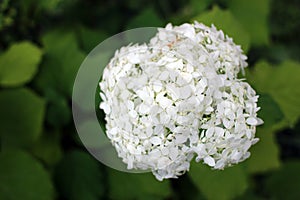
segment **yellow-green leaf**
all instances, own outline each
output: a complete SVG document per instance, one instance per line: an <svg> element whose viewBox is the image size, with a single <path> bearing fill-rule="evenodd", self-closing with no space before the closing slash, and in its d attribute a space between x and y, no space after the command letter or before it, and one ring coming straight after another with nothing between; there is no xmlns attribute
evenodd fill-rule
<svg viewBox="0 0 300 200"><path fill-rule="evenodd" d="M250 40L249 34L247 32L239 22L232 14L229 10L222 10L216 6L214 6L213 9L203 13L193 19L192 21L197 20L198 22L206 24L207 26L211 26L211 23L215 25L217 29L220 29L224 31L224 33L233 38L233 40L236 44L241 45L242 48L246 53L249 48Z"/></svg>
<svg viewBox="0 0 300 200"><path fill-rule="evenodd" d="M251 42L254 45L265 45L269 43L269 35L268 18L270 7L270 0L229 0L228 3L228 8L243 26L246 31L250 34Z"/></svg>
<svg viewBox="0 0 300 200"><path fill-rule="evenodd" d="M262 173L278 168L280 165L279 149L274 137L274 131L271 127L267 128L264 128L258 127L256 135L260 140L257 144L256 144L250 149L251 155L250 157L245 163L247 170L250 173Z"/></svg>
<svg viewBox="0 0 300 200"><path fill-rule="evenodd" d="M40 61L42 56L42 52L40 48L30 42L25 41L25 42L16 43L9 47L9 49L3 53L0 57L0 85L5 86L17 86L22 85L30 81L36 73Z"/></svg>
<svg viewBox="0 0 300 200"><path fill-rule="evenodd" d="M190 172L188 173L191 179L208 200L222 200L233 199L238 196L242 194L248 188L247 177L245 171L238 165L232 167L226 168L223 170L214 170L206 165L199 163L192 162Z"/></svg>
<svg viewBox="0 0 300 200"><path fill-rule="evenodd" d="M261 61L256 64L253 71L251 71L247 75L252 84L257 90L260 93L266 93L270 94L280 107L285 116L286 120L290 125L294 125L300 117L300 103L299 99L300 95L300 88L299 90L300 81L299 77L300 71L300 64L296 62L288 60L282 63L278 66L273 66L265 61Z"/></svg>

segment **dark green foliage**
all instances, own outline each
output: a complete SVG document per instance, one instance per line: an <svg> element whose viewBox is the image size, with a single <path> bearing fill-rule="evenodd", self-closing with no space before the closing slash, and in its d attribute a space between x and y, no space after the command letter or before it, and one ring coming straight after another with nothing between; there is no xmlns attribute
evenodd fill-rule
<svg viewBox="0 0 300 200"><path fill-rule="evenodd" d="M57 165L54 177L56 185L58 190L65 199L76 200L80 200L84 199L89 200L94 200L98 199L102 196L104 191L103 182L103 176L99 166L96 160L91 157L88 153L81 151L76 150L68 153L64 156L60 163Z"/></svg>
<svg viewBox="0 0 300 200"><path fill-rule="evenodd" d="M140 199L166 199L170 200L189 199L300 199L299 165L300 159L300 63L300 9L298 0L176 0L172 1L132 0L119 1L93 0L1 0L0 5L0 200L56 200ZM178 179L157 181L152 174L132 174L119 172L102 165L83 148L74 128L71 109L73 84L78 70L85 57L95 46L116 33L132 28L151 26L163 26L170 22L177 24L193 21L197 20L208 25L212 23L234 39L247 54L250 66L246 71L247 80L260 96L259 105L261 109L259 115L266 123L257 129L257 137L261 139L251 150L251 157L243 163L221 171L214 171L199 163L192 163L191 171ZM91 109L88 105L81 110L87 117L86 121L79 126L83 130L97 130L97 123L88 119ZM104 113L98 109L100 99L98 87L95 91L95 107L100 125L105 128ZM96 148L97 133L87 142L91 147ZM80 99L80 103L90 101L83 95ZM110 52L102 55L105 61L109 59Z"/></svg>

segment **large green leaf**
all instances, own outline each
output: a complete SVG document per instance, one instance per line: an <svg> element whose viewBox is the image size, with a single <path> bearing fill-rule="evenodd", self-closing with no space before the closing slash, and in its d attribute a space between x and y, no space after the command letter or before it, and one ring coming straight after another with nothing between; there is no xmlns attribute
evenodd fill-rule
<svg viewBox="0 0 300 200"><path fill-rule="evenodd" d="M22 151L5 151L0 153L0 199L3 200L50 200L54 199L54 195L53 186L50 179L49 175L41 165L32 157L28 154Z"/></svg>
<svg viewBox="0 0 300 200"><path fill-rule="evenodd" d="M250 173L261 173L278 168L280 166L279 149L274 137L274 131L271 127L263 128L259 127L257 130L256 136L261 140L250 149L251 155L250 157L245 163L247 170Z"/></svg>
<svg viewBox="0 0 300 200"><path fill-rule="evenodd" d="M8 146L29 146L33 142L37 140L41 133L44 116L45 108L45 103L43 99L38 96L30 90L25 88L20 88L18 89L9 89L0 91L0 111L1 109L0 118L1 124L0 129L0 133L2 133L2 137L3 143L4 148Z"/></svg>
<svg viewBox="0 0 300 200"><path fill-rule="evenodd" d="M235 166L227 168L223 170L213 170L206 165L199 163L192 162L191 167L189 174L190 177L194 183L204 195L207 199L212 200L221 200L232 199L242 194L246 190L248 186L246 173L241 167L240 165Z"/></svg>
<svg viewBox="0 0 300 200"><path fill-rule="evenodd" d="M56 128L58 128L68 124L71 119L71 109L65 97L54 90L49 89L46 91L45 98L47 99L48 103L46 114L46 122L50 125Z"/></svg>
<svg viewBox="0 0 300 200"><path fill-rule="evenodd" d="M9 47L9 49L3 53L0 57L0 85L5 86L17 86L22 85L30 81L36 73L42 55L42 51L38 47L33 44L29 42L25 41L25 42L16 43Z"/></svg>
<svg viewBox="0 0 300 200"><path fill-rule="evenodd" d="M263 122L263 127L270 127L280 122L284 119L284 115L279 106L269 94L261 94L259 97L258 106L262 108L261 109L258 114L261 119L263 119L264 123Z"/></svg>
<svg viewBox="0 0 300 200"><path fill-rule="evenodd" d="M55 172L55 179L58 191L64 199L77 200L95 200L99 199L102 195L104 191L102 176L99 166L98 162L94 159L88 154L84 152L80 151L72 151L67 154L58 165Z"/></svg>
<svg viewBox="0 0 300 200"><path fill-rule="evenodd" d="M203 23L209 26L213 24L219 29L223 30L225 34L226 34L233 38L233 40L236 44L241 45L242 48L246 53L249 47L250 42L250 38L247 32L239 22L232 14L229 10L222 10L216 6L214 6L212 10L203 13L193 19L193 21L196 20L201 23Z"/></svg>
<svg viewBox="0 0 300 200"><path fill-rule="evenodd" d="M268 191L269 195L272 199L277 199L294 200L299 199L300 195L300 175L299 171L300 167L300 162L298 161L292 161L285 163L282 167L282 168L277 171L276 171L269 176L266 181L266 190Z"/></svg>
<svg viewBox="0 0 300 200"><path fill-rule="evenodd" d="M59 93L61 93L67 96L71 96L72 92L73 85L77 72L77 71L85 57L85 55L79 50L76 39L75 35L71 32L66 31L54 30L44 35L42 39L45 50L45 58L40 68L40 72L37 77L36 84L39 89L45 93L47 93L49 89L55 90Z"/></svg>
<svg viewBox="0 0 300 200"><path fill-rule="evenodd" d="M290 125L294 125L300 117L300 103L299 99L300 95L300 88L299 90L300 81L299 77L300 71L300 64L296 62L292 61L286 61L282 63L278 66L272 66L268 63L264 61L259 61L256 65L253 71L248 72L248 79L257 90L261 93L266 93L270 94L280 107L285 116L286 120Z"/></svg>
<svg viewBox="0 0 300 200"><path fill-rule="evenodd" d="M98 30L90 29L86 27L82 26L80 26L79 31L79 38L81 46L82 49L87 53L89 53L91 51L104 40L107 38L108 38L108 34L102 31Z"/></svg>
<svg viewBox="0 0 300 200"><path fill-rule="evenodd" d="M198 14L202 12L206 9L207 9L209 5L214 1L212 0L200 0L202 1L196 0L191 0L191 3L190 4L192 12Z"/></svg>
<svg viewBox="0 0 300 200"><path fill-rule="evenodd" d="M254 45L264 45L269 43L268 15L270 8L270 0L229 0L228 5L229 9L238 20L242 24L245 29L250 35L251 39L251 43Z"/></svg>
<svg viewBox="0 0 300 200"><path fill-rule="evenodd" d="M60 144L60 135L61 135L58 131L54 131L52 132L45 132L42 136L31 148L32 153L38 158L50 166L54 165L61 159L62 155L62 150Z"/></svg>
<svg viewBox="0 0 300 200"><path fill-rule="evenodd" d="M164 180L163 182L159 182L151 173L138 174L121 172L109 168L108 172L109 172L108 176L109 180L109 196L111 199L118 200L144 199L164 199L169 196L170 196L171 192L170 185L168 180Z"/></svg>

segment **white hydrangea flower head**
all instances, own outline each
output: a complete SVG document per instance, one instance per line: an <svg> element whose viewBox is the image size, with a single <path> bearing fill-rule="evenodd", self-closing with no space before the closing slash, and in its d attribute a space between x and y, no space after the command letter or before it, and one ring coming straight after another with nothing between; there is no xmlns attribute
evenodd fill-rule
<svg viewBox="0 0 300 200"><path fill-rule="evenodd" d="M255 115L259 109L256 104L258 97L248 83L238 80L237 75L247 65L245 61L246 57L242 53L241 48L233 43L232 39L224 35L222 31L217 31L214 25L210 28L196 22L193 24L184 24L173 28L170 23L164 29L160 28L155 36L150 40L149 44L126 46L117 51L105 69L100 84L102 101L99 107L105 111L105 115L107 134L118 154L129 169L151 170L158 180L162 180L166 178L175 178L189 170L190 162L196 155L196 161L202 161L215 169L220 169L242 161L249 157L248 149L259 140L255 138L255 127L263 122Z"/></svg>
<svg viewBox="0 0 300 200"><path fill-rule="evenodd" d="M162 47L169 44L173 44L185 37L186 37L205 48L213 62L215 70L220 74L224 74L231 79L235 79L241 69L243 73L244 68L247 67L246 57L242 51L241 46L235 44L232 38L224 34L222 30L217 30L213 24L211 27L209 27L195 21L195 24L188 24L186 23L179 26L174 27L170 24L167 25L166 28L160 28L158 34L152 39L151 44L156 46L158 45ZM199 60L202 61L203 58Z"/></svg>
<svg viewBox="0 0 300 200"><path fill-rule="evenodd" d="M176 177L184 172L188 170L190 161L193 157L193 153L186 141L188 140L198 141L198 122L196 112L201 113L206 107L200 106L203 101L204 97L203 93L206 88L199 84L192 88L189 84L199 78L199 74L195 74L195 78L187 72L193 66L175 52L171 51L166 52L161 49L149 48L145 45L135 45L121 48L116 54L105 69L103 75L103 79L100 86L103 93L100 94L103 101L100 106L105 111L107 124L107 135L115 147L119 155L128 166L129 169L151 169L158 179ZM198 106L197 110L194 106Z"/></svg>

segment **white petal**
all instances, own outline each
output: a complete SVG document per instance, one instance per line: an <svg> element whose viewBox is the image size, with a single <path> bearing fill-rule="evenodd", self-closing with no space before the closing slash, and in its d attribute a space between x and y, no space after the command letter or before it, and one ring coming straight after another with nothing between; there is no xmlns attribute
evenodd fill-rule
<svg viewBox="0 0 300 200"><path fill-rule="evenodd" d="M100 92L100 96L103 101L107 101L107 99L105 95L103 94L105 93Z"/></svg>
<svg viewBox="0 0 300 200"><path fill-rule="evenodd" d="M160 74L159 79L163 81L167 80L169 76L169 72L168 71L164 71Z"/></svg>
<svg viewBox="0 0 300 200"><path fill-rule="evenodd" d="M169 99L163 96L164 95L163 93L159 93L156 98L156 100L163 109L165 109L165 108L170 106L172 103L173 102Z"/></svg>
<svg viewBox="0 0 300 200"><path fill-rule="evenodd" d="M167 64L166 67L173 69L182 69L183 67L183 63L182 59L180 59L175 62Z"/></svg>
<svg viewBox="0 0 300 200"><path fill-rule="evenodd" d="M215 161L211 156L207 156L202 160L204 160L204 164L205 163L212 167L215 166Z"/></svg>
<svg viewBox="0 0 300 200"><path fill-rule="evenodd" d="M253 126L257 125L258 121L253 117L249 117L248 119L247 117L246 123L250 125L254 125Z"/></svg>
<svg viewBox="0 0 300 200"><path fill-rule="evenodd" d="M217 136L222 137L223 136L225 131L224 130L224 129L219 127L215 127L215 132Z"/></svg>
<svg viewBox="0 0 300 200"><path fill-rule="evenodd" d="M173 160L174 162L174 159L175 161L178 155L178 149L176 148L171 148L170 151L170 155L169 155L172 161Z"/></svg>
<svg viewBox="0 0 300 200"><path fill-rule="evenodd" d="M187 139L188 138L184 135L180 134L181 135L176 135L175 145L176 144L180 144L184 143Z"/></svg>
<svg viewBox="0 0 300 200"><path fill-rule="evenodd" d="M206 137L209 138L211 138L212 137L214 132L214 128L212 127L208 129L207 129L206 133Z"/></svg>
<svg viewBox="0 0 300 200"><path fill-rule="evenodd" d="M159 81L159 83L154 83L153 86L153 90L156 92L160 92L162 89L162 85Z"/></svg>
<svg viewBox="0 0 300 200"><path fill-rule="evenodd" d="M128 111L130 112L128 113L130 117L135 118L137 117L137 112L134 110L130 110L132 111Z"/></svg>
<svg viewBox="0 0 300 200"><path fill-rule="evenodd" d="M160 138L156 136L155 136L151 138L150 137L150 142L154 145L160 145L162 141L161 138Z"/></svg>
<svg viewBox="0 0 300 200"><path fill-rule="evenodd" d="M191 74L189 73L188 73L183 72L180 74L187 83L191 83L190 82L192 79L193 78Z"/></svg>
<svg viewBox="0 0 300 200"><path fill-rule="evenodd" d="M129 110L133 110L134 109L134 105L133 101L128 100L127 103L127 107Z"/></svg>
<svg viewBox="0 0 300 200"><path fill-rule="evenodd" d="M141 103L139 106L139 113L142 114L146 114L150 112L151 107L146 105L145 103Z"/></svg>
<svg viewBox="0 0 300 200"><path fill-rule="evenodd" d="M205 62L207 57L205 56L207 55L201 55L199 59L200 64L201 63L204 63Z"/></svg>
<svg viewBox="0 0 300 200"><path fill-rule="evenodd" d="M166 157L162 157L158 159L157 167L160 169L165 168L171 163L171 160L168 158Z"/></svg>
<svg viewBox="0 0 300 200"><path fill-rule="evenodd" d="M137 94L143 101L147 101L150 97L147 91L145 90L140 90L136 91Z"/></svg>
<svg viewBox="0 0 300 200"><path fill-rule="evenodd" d="M181 88L180 89L180 97L181 99L185 99L189 97L190 97L191 93L192 93L191 88L191 87L187 85L188 86L185 86Z"/></svg>
<svg viewBox="0 0 300 200"><path fill-rule="evenodd" d="M110 106L106 103L105 102L101 102L100 104L100 108L104 110L105 114L108 114L106 115L110 114L111 110Z"/></svg>

